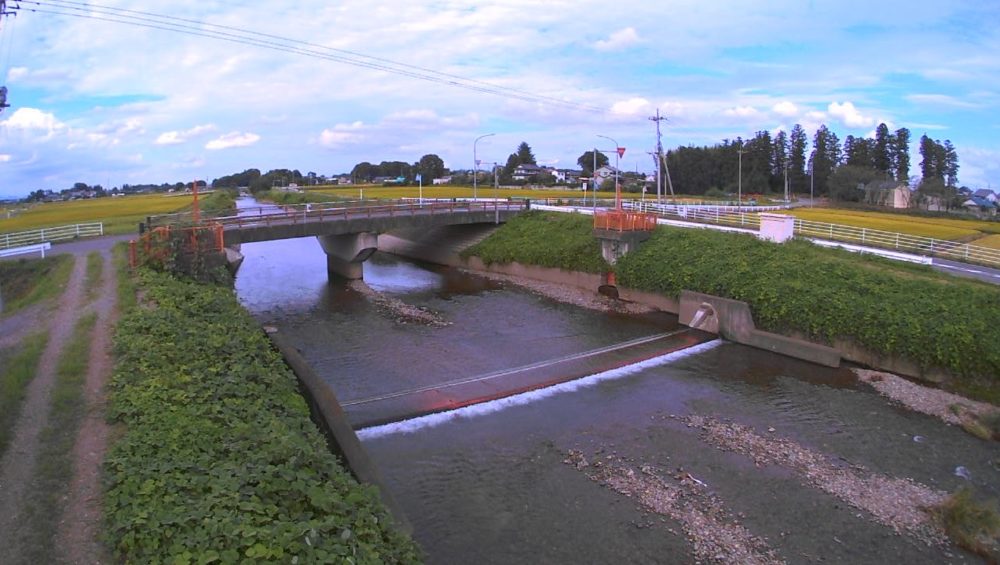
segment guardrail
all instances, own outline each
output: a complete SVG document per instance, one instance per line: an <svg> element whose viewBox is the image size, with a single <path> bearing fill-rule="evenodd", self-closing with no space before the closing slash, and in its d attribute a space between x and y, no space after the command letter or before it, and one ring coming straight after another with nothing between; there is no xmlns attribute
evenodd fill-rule
<svg viewBox="0 0 1000 565"><path fill-rule="evenodd" d="M1000 266L1000 250L970 244L865 228L804 220L795 218L794 234L798 236L860 244L866 246L919 254L990 266ZM696 222L743 227L749 229L759 229L760 223L758 211L765 211L758 208L753 212L742 210L730 210L725 207L708 208L704 207L692 208L681 206L659 205L630 201L622 204L628 209L652 212L661 216Z"/></svg>
<svg viewBox="0 0 1000 565"><path fill-rule="evenodd" d="M39 252L44 260L46 251L52 247L50 242L43 243L19 247L0 249L0 258L10 257L16 255Z"/></svg>
<svg viewBox="0 0 1000 565"><path fill-rule="evenodd" d="M0 249L5 249L49 242L104 235L103 223L87 223L19 232L0 234Z"/></svg>
<svg viewBox="0 0 1000 565"><path fill-rule="evenodd" d="M424 201L414 200L389 201L389 203L357 202L317 203L279 206L275 205L241 209L238 215L204 217L203 222L220 224L225 228L279 224L364 218L446 214L461 212L495 212L528 209L529 203L525 200L500 200L482 201L448 200L442 201L425 199ZM191 223L193 218L187 213L148 217L146 228Z"/></svg>

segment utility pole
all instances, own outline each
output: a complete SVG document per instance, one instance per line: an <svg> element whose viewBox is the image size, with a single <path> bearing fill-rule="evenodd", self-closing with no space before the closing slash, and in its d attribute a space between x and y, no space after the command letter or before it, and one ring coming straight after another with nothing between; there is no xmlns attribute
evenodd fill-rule
<svg viewBox="0 0 1000 565"><path fill-rule="evenodd" d="M789 191L788 182L788 159L786 158L784 162L784 198L787 204L789 200L789 196L788 189Z"/></svg>
<svg viewBox="0 0 1000 565"><path fill-rule="evenodd" d="M656 126L657 143L656 145L657 167L657 202L661 203L660 179L662 175L660 173L663 160L663 155L661 139L660 122L666 120L666 117L660 116L659 110L657 107L656 115L648 118L651 121L655 122ZM672 183L671 185L671 193L673 196ZM669 173L667 173L668 177L668 183L669 181Z"/></svg>

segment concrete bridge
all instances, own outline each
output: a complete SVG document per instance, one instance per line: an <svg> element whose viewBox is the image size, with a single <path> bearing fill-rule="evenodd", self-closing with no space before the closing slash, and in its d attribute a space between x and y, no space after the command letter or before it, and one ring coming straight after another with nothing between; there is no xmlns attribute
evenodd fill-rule
<svg viewBox="0 0 1000 565"><path fill-rule="evenodd" d="M288 206L273 206L241 209L239 215L202 218L203 223L219 224L223 227L224 245L232 250L240 244L303 237L317 237L327 257L327 266L329 274L351 279L363 279L363 263L378 249L378 234L399 230L426 230L447 226L479 224L498 224L529 208L528 200L496 201L420 201L415 200L371 203L323 203ZM151 228L166 225L180 225L191 221L190 214L150 217L145 227Z"/></svg>

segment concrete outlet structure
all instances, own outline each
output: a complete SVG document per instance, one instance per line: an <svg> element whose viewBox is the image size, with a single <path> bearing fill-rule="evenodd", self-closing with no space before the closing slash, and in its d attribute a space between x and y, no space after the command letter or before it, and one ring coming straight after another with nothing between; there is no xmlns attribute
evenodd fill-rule
<svg viewBox="0 0 1000 565"><path fill-rule="evenodd" d="M794 234L794 227L795 219L793 216L778 214L760 213L760 227L759 238L767 240L782 243L792 238Z"/></svg>
<svg viewBox="0 0 1000 565"><path fill-rule="evenodd" d="M327 269L329 274L349 279L363 279L363 264L378 248L378 235L370 232L362 232L337 235L326 235L318 236L321 246L327 257Z"/></svg>
<svg viewBox="0 0 1000 565"><path fill-rule="evenodd" d="M609 264L614 265L619 258L639 247L640 243L650 238L650 232L646 231L620 231L600 229L595 229L593 233L596 238L600 241L602 256Z"/></svg>

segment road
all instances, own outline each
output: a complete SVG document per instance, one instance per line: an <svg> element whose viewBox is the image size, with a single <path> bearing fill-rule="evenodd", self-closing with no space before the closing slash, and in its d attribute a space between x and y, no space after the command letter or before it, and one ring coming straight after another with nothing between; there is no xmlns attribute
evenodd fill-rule
<svg viewBox="0 0 1000 565"><path fill-rule="evenodd" d="M958 276L975 279L996 284L1000 284L1000 269L993 268L937 258L933 258L931 266L935 269L946 273Z"/></svg>

